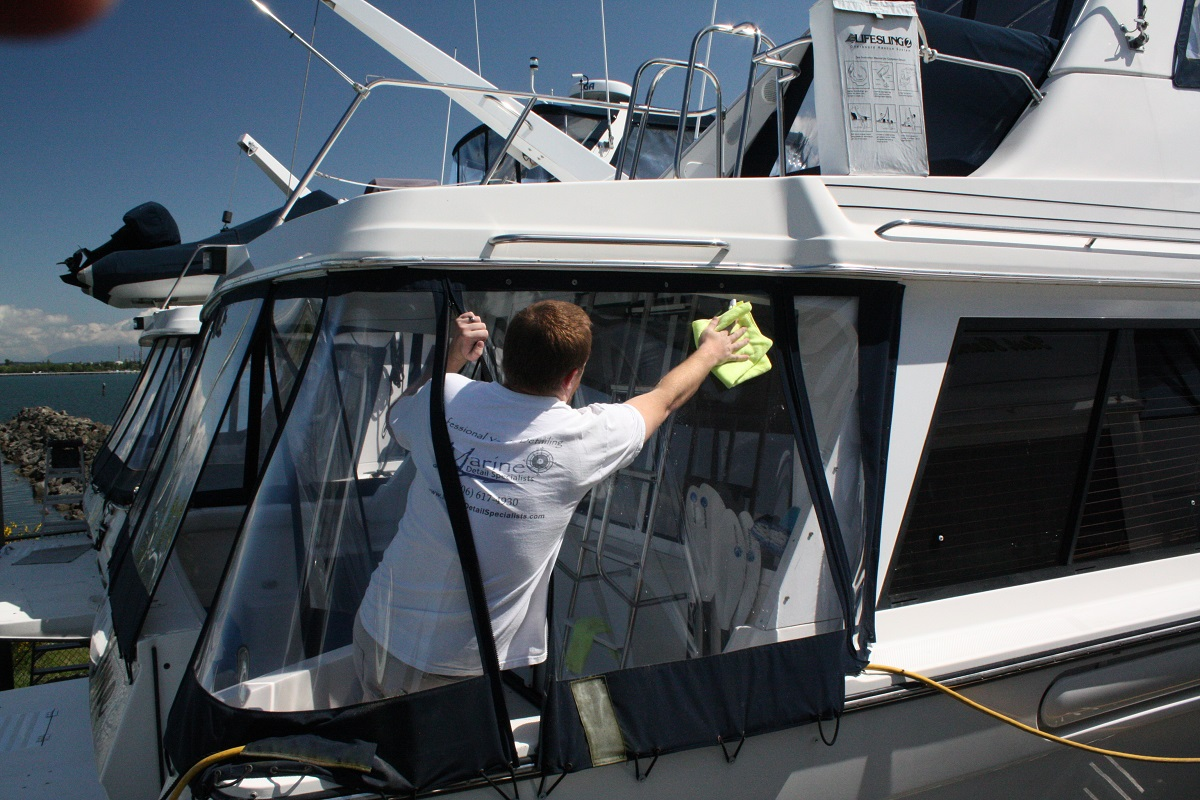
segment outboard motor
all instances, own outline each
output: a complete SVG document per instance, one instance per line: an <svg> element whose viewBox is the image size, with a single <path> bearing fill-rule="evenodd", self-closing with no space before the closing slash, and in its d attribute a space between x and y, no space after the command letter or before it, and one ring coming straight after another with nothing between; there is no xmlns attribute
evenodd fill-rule
<svg viewBox="0 0 1200 800"><path fill-rule="evenodd" d="M81 248L62 262L69 270L72 275L109 254L117 251L151 249L180 244L181 240L178 225L168 210L161 204L151 201L135 207L123 215L123 226L113 233L109 241L94 250Z"/></svg>

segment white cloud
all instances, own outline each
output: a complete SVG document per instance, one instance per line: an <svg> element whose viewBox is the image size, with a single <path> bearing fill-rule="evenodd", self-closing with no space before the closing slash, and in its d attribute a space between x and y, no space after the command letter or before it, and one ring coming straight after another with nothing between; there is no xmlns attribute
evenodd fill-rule
<svg viewBox="0 0 1200 800"><path fill-rule="evenodd" d="M0 357L18 361L36 361L63 350L84 345L113 346L115 355L116 346L129 347L132 355L137 344L138 332L133 329L132 320L109 324L93 322L76 323L68 315L48 313L41 309L17 307L0 303Z"/></svg>

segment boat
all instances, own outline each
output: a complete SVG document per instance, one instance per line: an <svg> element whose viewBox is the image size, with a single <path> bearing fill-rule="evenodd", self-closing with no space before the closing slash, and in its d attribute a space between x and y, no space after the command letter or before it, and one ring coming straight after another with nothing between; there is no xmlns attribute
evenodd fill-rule
<svg viewBox="0 0 1200 800"><path fill-rule="evenodd" d="M1193 759L1200 706L1200 516L1200 322L1200 171L1189 157L1200 111L1200 14L1193 0L1127 6L1105 0L925 7L858 0L819 2L812 33L777 45L751 24L711 26L694 39L689 60L649 60L623 104L500 91L362 0L336 0L330 8L415 69L421 80L378 79L361 90L288 202L294 202L367 94L385 87L443 91L504 140L476 185L408 186L366 194L289 221L232 250L205 306L195 379L177 404L112 552L108 597L93 633L92 728L99 774L110 797L554 796L559 797L939 797L1192 796L1200 783L1195 767L1123 758ZM535 299L567 299L589 311L596 341L576 402L619 402L650 387L692 347L692 324L747 302L771 345L771 369L732 389L710 380L626 467L576 508L555 568L545 662L501 672L485 613L472 616L480 674L435 689L360 703L351 661L351 629L370 576L406 510L412 463L385 423L391 402L445 355L450 318L469 309L489 322L492 346L471 377L502 380L507 320ZM750 40L746 92L709 110L689 107L700 45L714 35ZM532 113L538 101L599 109L617 129L603 153ZM660 113L678 122L667 167L656 176L626 169L640 119ZM455 522L463 591L487 608L470 530ZM668 114L653 95L656 74L685 70L684 97ZM444 468L455 475L448 422L434 401L428 422ZM546 181L495 182L507 158L548 175ZM1006 715L1025 730L961 704L948 691ZM453 479L442 485L449 507L470 501Z"/></svg>

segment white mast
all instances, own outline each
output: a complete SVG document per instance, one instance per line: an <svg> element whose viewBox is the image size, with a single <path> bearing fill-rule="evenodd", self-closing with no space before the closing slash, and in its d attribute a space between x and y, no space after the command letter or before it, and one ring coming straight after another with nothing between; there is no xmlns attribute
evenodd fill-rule
<svg viewBox="0 0 1200 800"><path fill-rule="evenodd" d="M293 174L277 159L247 133L241 136L237 143L239 147L267 176L286 195L290 195L298 183L298 178ZM302 197L308 194L310 190L306 188L300 193Z"/></svg>

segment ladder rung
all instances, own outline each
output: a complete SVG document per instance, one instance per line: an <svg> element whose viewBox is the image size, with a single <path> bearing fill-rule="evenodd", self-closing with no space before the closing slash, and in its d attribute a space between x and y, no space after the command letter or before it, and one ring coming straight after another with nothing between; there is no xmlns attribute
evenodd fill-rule
<svg viewBox="0 0 1200 800"><path fill-rule="evenodd" d="M690 596L686 593L676 593L671 595L667 595L639 598L636 603L637 608L648 607L686 599Z"/></svg>

